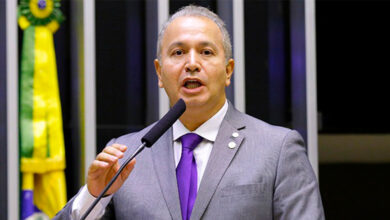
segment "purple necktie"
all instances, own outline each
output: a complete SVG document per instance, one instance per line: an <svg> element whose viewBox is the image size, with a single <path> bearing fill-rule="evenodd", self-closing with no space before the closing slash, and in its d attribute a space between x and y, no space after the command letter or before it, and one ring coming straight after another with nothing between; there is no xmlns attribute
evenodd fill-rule
<svg viewBox="0 0 390 220"><path fill-rule="evenodd" d="M193 155L193 151L196 146L202 141L202 137L201 137L196 134L192 133L185 134L181 138L182 147L182 151L181 158L176 170L177 179L180 201L182 217L183 220L189 220L190 218L193 206L194 205L197 193L197 168L195 159Z"/></svg>

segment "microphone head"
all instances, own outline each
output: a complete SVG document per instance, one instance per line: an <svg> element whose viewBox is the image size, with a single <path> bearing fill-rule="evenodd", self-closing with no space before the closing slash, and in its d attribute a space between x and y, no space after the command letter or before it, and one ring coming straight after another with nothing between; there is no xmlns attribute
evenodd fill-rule
<svg viewBox="0 0 390 220"><path fill-rule="evenodd" d="M181 99L179 99L175 105L164 115L150 131L143 136L141 140L145 145L146 147L150 147L168 130L179 117L183 114L186 109L186 107L185 102Z"/></svg>

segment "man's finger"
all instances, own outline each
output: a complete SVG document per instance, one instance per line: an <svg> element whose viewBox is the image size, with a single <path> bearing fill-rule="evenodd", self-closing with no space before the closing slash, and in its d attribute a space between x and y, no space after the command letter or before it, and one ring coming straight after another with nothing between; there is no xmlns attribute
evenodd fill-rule
<svg viewBox="0 0 390 220"><path fill-rule="evenodd" d="M109 165L109 163L103 161L95 160L94 160L91 165L89 169L90 172L95 172L97 170L107 168Z"/></svg>
<svg viewBox="0 0 390 220"><path fill-rule="evenodd" d="M111 145L113 147L121 151L121 152L125 152L127 150L127 146L125 145L114 143L115 144Z"/></svg>
<svg viewBox="0 0 390 220"><path fill-rule="evenodd" d="M109 146L105 148L104 147L103 152L114 156L115 156L119 158L122 158L124 154L122 151L112 146Z"/></svg>
<svg viewBox="0 0 390 220"><path fill-rule="evenodd" d="M110 164L117 162L118 158L118 157L109 154L104 152L101 152L101 154L100 152L96 158L96 160L107 162Z"/></svg>
<svg viewBox="0 0 390 220"><path fill-rule="evenodd" d="M120 167L120 166L117 162L115 165L114 163L113 169L114 173L118 172L118 171Z"/></svg>

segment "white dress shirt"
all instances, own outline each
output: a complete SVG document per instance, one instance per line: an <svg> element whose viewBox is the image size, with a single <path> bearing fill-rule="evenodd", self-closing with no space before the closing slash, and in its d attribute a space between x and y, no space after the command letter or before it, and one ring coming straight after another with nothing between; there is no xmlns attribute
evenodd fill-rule
<svg viewBox="0 0 390 220"><path fill-rule="evenodd" d="M193 151L197 166L197 187L198 191L214 142L216 139L219 129L228 108L227 99L222 108L212 117L195 130L191 132L196 133L204 139L201 142ZM90 194L85 185L79 194L74 200L72 208L72 219L79 219L93 202L95 197ZM182 148L180 140L180 137L188 133L191 133L178 119L173 125L173 149L176 168L180 160ZM87 219L96 219L103 216L105 208L113 197L111 195L101 199L88 216Z"/></svg>
<svg viewBox="0 0 390 220"><path fill-rule="evenodd" d="M175 164L176 168L180 160L182 151L182 146L180 141L180 137L188 133L194 133L202 137L203 139L199 145L193 150L193 154L195 158L197 167L197 177L198 175L197 184L198 190L212 149L212 147L218 133L220 126L225 115L227 111L228 107L227 100L223 107L211 118L195 130L191 132L178 120L173 124L173 135L174 145L173 143L174 151Z"/></svg>

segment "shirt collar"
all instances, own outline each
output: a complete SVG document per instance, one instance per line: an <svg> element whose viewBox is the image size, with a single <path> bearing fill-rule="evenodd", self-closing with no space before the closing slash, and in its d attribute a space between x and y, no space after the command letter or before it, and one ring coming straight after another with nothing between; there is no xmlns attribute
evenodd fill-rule
<svg viewBox="0 0 390 220"><path fill-rule="evenodd" d="M226 99L224 106L223 104L223 106L215 115L205 122L195 130L191 132L195 133L207 140L214 142L218 133L219 129L220 126L226 113L228 108L228 103ZM173 124L173 140L175 141L182 136L188 133L191 133L181 122L182 121L178 120Z"/></svg>

